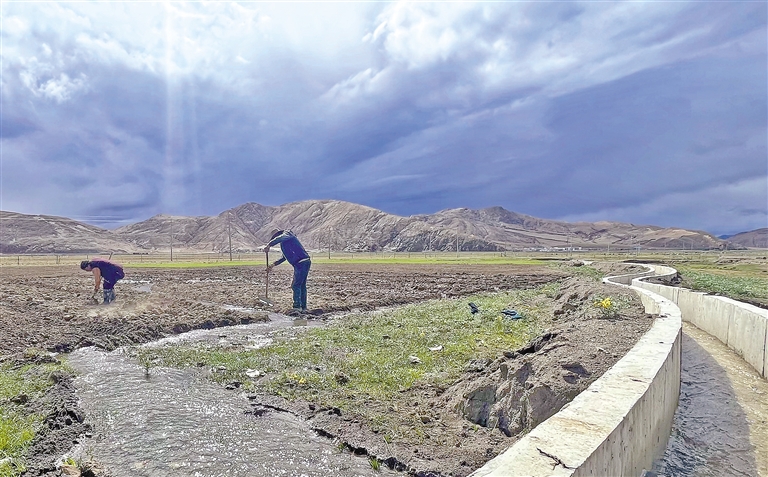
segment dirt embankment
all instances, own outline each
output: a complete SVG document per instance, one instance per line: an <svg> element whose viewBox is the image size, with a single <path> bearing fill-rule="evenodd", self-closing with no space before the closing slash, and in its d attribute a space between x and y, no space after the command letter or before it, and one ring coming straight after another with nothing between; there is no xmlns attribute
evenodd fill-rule
<svg viewBox="0 0 768 477"><path fill-rule="evenodd" d="M409 390L414 406L401 412L430 425L431 432L420 442L387 442L366 428L359 418L313 407L312 403L276 403L305 418L322 434L337 437L359 452L366 452L388 463L421 475L465 475L510 445L517 436L548 417L616 362L652 323L633 294L586 279L569 279L556 301L549 332L527 349L510 350L492 361L471 363L464 377L448 389L417 388ZM126 269L126 279L116 285L117 303L107 306L89 304L93 278L79 269L19 267L0 270L0 355L6 358L30 347L62 352L89 345L112 349L198 328L209 328L251 322L254 316L238 308L263 308L259 299L265 292L263 268L229 267L180 270ZM313 265L309 279L309 306L330 314L335 311L366 310L436 298L450 298L490 291L531 287L567 277L567 269L502 265L349 265ZM49 442L50 456L42 449L27 475L56 475L52 467L55 454L77 439L66 428L83 423L80 411L66 397L66 384L55 387L63 394L64 409L52 409L51 416L58 416L38 440ZM291 307L290 268L283 266L270 275L269 297L276 304L273 311L286 311ZM616 316L594 318L593 297L620 294L631 306ZM621 265L604 268L605 272L626 272L629 267Z"/></svg>

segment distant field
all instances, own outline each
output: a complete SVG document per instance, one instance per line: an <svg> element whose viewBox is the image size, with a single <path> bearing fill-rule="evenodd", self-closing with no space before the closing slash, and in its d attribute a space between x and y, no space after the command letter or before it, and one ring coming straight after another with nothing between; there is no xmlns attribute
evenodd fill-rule
<svg viewBox="0 0 768 477"><path fill-rule="evenodd" d="M421 263L472 264L540 264L547 261L578 260L609 261L648 261L682 266L689 264L737 276L751 273L756 276L768 268L765 257L768 251L732 251L725 254L715 251L641 251L624 252L593 252L573 251L545 252L345 252L310 252L314 263L388 263L417 264ZM175 253L171 255L166 252L149 254L114 254L111 259L129 267L154 267L189 268L219 266L258 266L266 264L264 253L233 253L230 258L229 253ZM106 254L68 254L64 255L42 254L0 254L0 266L78 266L80 261L96 257L110 257ZM280 256L277 248L269 255L272 260Z"/></svg>
<svg viewBox="0 0 768 477"><path fill-rule="evenodd" d="M727 259L711 260L698 260L671 265L677 268L683 279L681 286L695 290L718 294L764 307L768 306L768 261L759 258L753 262L747 259L739 261Z"/></svg>
<svg viewBox="0 0 768 477"><path fill-rule="evenodd" d="M577 252L383 252L309 252L314 263L363 263L367 264L384 263L418 264L422 263L471 264L540 264L552 261L581 260L622 262L631 261L666 264L684 269L712 273L728 277L765 277L768 273L768 250L732 251L726 253L715 251L685 251ZM226 253L173 253L155 253L151 254L111 254L112 260L130 267L171 267L190 268L212 266L257 266L266 264L264 253ZM109 258L110 254L0 254L0 266L77 266L81 261L97 257ZM277 248L270 255L271 261L280 256Z"/></svg>

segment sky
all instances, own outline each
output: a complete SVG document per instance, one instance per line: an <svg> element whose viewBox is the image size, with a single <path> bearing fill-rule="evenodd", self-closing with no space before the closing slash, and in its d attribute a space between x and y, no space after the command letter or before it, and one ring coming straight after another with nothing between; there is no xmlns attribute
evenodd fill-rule
<svg viewBox="0 0 768 477"><path fill-rule="evenodd" d="M536 217L574 222L603 220L703 230L720 236L768 226L768 3L763 1L537 2L41 2L0 0L0 210L61 216L108 228L134 223L158 214L209 216L248 202L274 206L301 200L332 199L353 202L403 216L463 207L477 209L496 206Z"/></svg>

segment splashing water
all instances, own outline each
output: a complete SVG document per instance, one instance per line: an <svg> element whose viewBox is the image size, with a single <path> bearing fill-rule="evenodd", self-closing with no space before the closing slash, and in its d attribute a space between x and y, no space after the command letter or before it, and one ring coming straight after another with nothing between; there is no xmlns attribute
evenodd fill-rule
<svg viewBox="0 0 768 477"><path fill-rule="evenodd" d="M654 472L658 475L688 477L717 476L768 476L768 384L750 366L718 340L690 324L684 323L680 398L667 448L664 455L654 467Z"/></svg>
<svg viewBox="0 0 768 477"><path fill-rule="evenodd" d="M151 375L122 349L107 353L89 347L71 353L69 363L80 373L75 382L81 404L94 430L93 437L84 441L75 451L76 456L92 458L109 469L114 476L193 476L198 477L231 476L341 476L401 475L383 466L378 470L373 469L367 458L342 451L332 440L318 435L300 418L285 412L254 413L245 394L237 394L207 380L199 369L152 368ZM208 330L199 330L150 344L156 346L179 341L245 341L256 347L268 344L270 331L293 325L293 321L283 318L271 322Z"/></svg>

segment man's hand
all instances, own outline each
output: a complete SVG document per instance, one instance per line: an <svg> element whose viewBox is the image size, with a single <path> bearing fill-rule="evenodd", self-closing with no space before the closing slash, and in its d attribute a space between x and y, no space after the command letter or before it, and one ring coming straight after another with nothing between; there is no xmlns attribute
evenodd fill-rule
<svg viewBox="0 0 768 477"><path fill-rule="evenodd" d="M267 253L268 252L270 248L269 246L265 246L263 249L263 252Z"/></svg>

